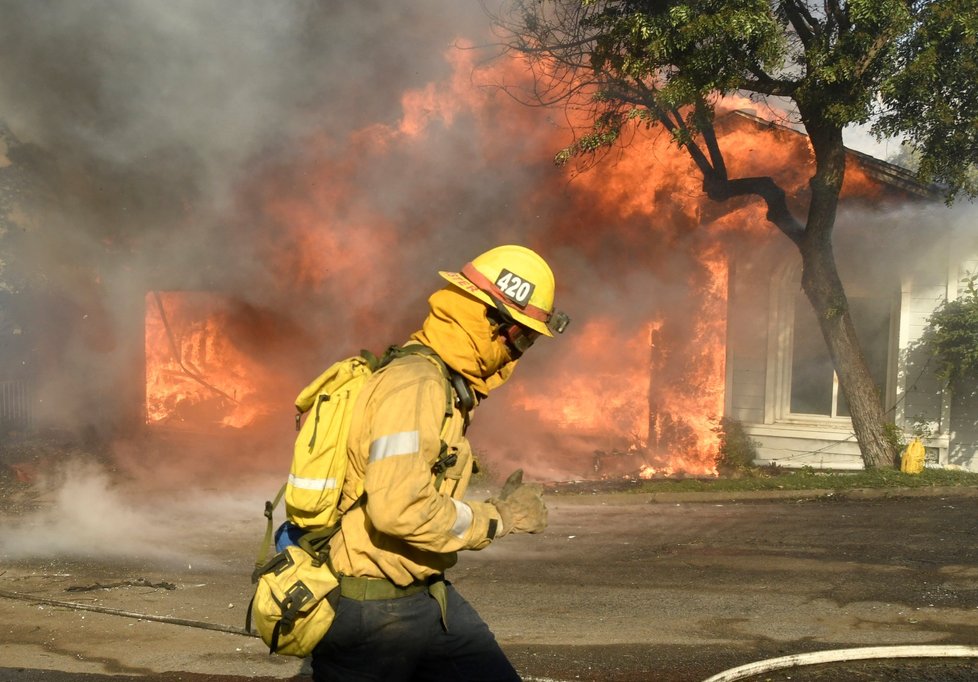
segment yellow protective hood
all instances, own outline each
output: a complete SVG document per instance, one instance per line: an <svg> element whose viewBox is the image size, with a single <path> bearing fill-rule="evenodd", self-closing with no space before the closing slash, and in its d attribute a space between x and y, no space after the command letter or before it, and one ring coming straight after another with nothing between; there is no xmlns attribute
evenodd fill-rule
<svg viewBox="0 0 978 682"><path fill-rule="evenodd" d="M435 350L446 364L464 377L476 391L483 395L500 386L508 379L516 365L504 343L500 341L487 317L485 304L452 284L431 295L428 300L430 311L420 330L411 335L411 339L424 344Z"/></svg>

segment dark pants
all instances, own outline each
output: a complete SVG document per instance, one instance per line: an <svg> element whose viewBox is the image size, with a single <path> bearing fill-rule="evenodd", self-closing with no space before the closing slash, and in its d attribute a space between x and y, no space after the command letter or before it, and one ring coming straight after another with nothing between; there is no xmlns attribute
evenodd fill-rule
<svg viewBox="0 0 978 682"><path fill-rule="evenodd" d="M312 664L315 682L411 682L434 681L481 682L517 682L521 679L498 645L487 624L449 583L447 612L448 632L443 629L439 605L426 591L398 599L367 601L358 601L341 597L337 605L335 618L327 634L314 650Z"/></svg>

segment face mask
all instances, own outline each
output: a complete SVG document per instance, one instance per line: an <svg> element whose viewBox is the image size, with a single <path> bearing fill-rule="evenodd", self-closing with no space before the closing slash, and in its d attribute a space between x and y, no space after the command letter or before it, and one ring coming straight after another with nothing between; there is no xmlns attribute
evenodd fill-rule
<svg viewBox="0 0 978 682"><path fill-rule="evenodd" d="M484 394L505 382L511 373L515 362L509 342L502 338L498 325L488 318L485 304L450 285L429 297L430 312L421 329L411 337L432 347L450 367L464 376L480 394Z"/></svg>

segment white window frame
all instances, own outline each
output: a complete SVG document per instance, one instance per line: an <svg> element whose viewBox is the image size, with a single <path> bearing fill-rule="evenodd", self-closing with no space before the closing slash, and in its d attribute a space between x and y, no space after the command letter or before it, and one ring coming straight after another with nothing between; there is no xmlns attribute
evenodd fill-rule
<svg viewBox="0 0 978 682"><path fill-rule="evenodd" d="M801 259L796 255L785 263L771 279L768 325L768 361L765 397L765 423L806 424L851 429L852 425L851 417L837 415L840 388L837 372L833 370L831 415L800 413L791 412L792 355L794 344L794 318L796 295L801 285ZM895 371L899 333L899 291L893 291L890 297L890 310L885 383L883 388L884 404L892 404L895 388Z"/></svg>

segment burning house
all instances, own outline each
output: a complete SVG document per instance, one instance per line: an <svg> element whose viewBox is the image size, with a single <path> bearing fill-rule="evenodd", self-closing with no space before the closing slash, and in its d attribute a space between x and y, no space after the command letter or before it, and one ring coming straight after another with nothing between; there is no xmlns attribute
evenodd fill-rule
<svg viewBox="0 0 978 682"><path fill-rule="evenodd" d="M737 420L758 446L759 463L841 469L861 466L844 400L800 284L799 258L793 246L765 224L756 203L716 206L699 193L694 171L684 167L682 154L658 138L647 142L668 173L646 160L620 160L604 189L590 176L581 182L585 196L603 197L606 206L593 204L577 221L609 223L631 191L620 183L639 166L649 198L629 210L634 214L610 228L627 248L675 248L671 256L628 264L621 281L604 283L610 296L647 286L657 295L636 298L635 313L586 311L549 358L528 359L527 380L514 382L505 401L489 401L480 420L500 427L494 446L515 458L527 446L537 457L527 468L546 478L631 477L680 474L713 475L719 417ZM86 384L97 407L80 413L90 428L181 443L202 436L211 443L287 443L291 394L328 356L328 347L352 353L358 340L374 351L411 331L409 310L395 325L378 325L370 312L374 299L348 288L361 262L386 258L340 231L323 230L313 216L327 210L316 195L279 193L257 209L280 218L294 248L284 249L254 232L255 247L274 270L261 278L260 296L229 273L211 269L206 279L175 278L159 268L139 288L120 298L110 316L96 294L113 285L105 278L82 303L46 305L34 321L34 371L6 369L5 386L18 386L24 397L4 401L7 421L43 411L53 385L45 367L59 367L69 349L76 376L101 376ZM838 256L865 351L897 427L923 433L934 463L972 467L975 438L966 397L953 398L940 389L924 349L916 347L928 314L976 262L971 233L946 219L935 194L896 167L853 152L837 233ZM793 168L792 200L804 210L807 144L804 134L734 111L718 126L732 162L764 168L754 149L765 147L772 174ZM597 253L589 234L563 235L566 269L581 268L581 258L612 265L625 256ZM376 215L370 239L393 244L397 230ZM305 289L335 308L325 317L295 292ZM37 342L57 324L68 325L61 345ZM593 305L571 285L572 309ZM320 271L316 254L329 254L331 268ZM529 434L505 425L530 420ZM416 294L413 307L420 319L422 295ZM388 295L395 283L387 282L377 295ZM671 224L653 225L665 212ZM20 356L8 344L7 361ZM642 222L655 214L652 230ZM81 351L66 337L79 337ZM29 386L38 403L26 399Z"/></svg>
<svg viewBox="0 0 978 682"><path fill-rule="evenodd" d="M148 468L186 457L222 470L264 466L281 472L291 451L292 399L311 377L338 358L404 341L424 317L426 296L441 284L436 270L452 269L497 243L523 243L545 254L558 276L558 301L574 320L567 334L528 353L513 381L481 406L471 437L491 471L518 464L537 480L714 473L719 418L737 418L758 443L761 462L841 468L859 463L844 407L799 298L797 257L755 201L710 202L693 162L661 132L638 130L628 144L584 173L553 168L553 154L567 144L569 130L544 109L525 107L485 83L517 82L526 76L523 63L499 60L477 69L481 55L457 31L481 29L485 19L451 3L430 7L417 41L380 55L389 35L350 40L350 31L385 30L373 20L382 4L350 5L314 18L278 7L274 27L235 2L218 9L186 3L187 21L161 21L153 3L123 7L116 33L106 23L75 15L87 32L56 23L72 40L41 39L53 25L43 5L26 5L10 20L18 56L4 72L9 127L0 155L0 425L6 442L53 427L83 432ZM836 245L857 316L873 333L868 348L896 424L907 431L921 423L938 462L971 466L977 438L967 427L969 407L944 394L925 371L917 378L910 356L928 312L975 262L953 218L927 192L887 165L853 154ZM773 174L800 212L811 167L805 136L740 113L720 131L731 174ZM73 88L47 93L36 82L71 82ZM359 65L356 75L335 67L338 63Z"/></svg>

